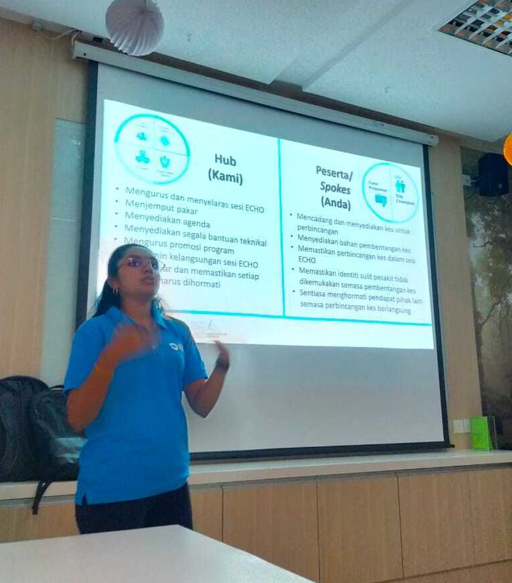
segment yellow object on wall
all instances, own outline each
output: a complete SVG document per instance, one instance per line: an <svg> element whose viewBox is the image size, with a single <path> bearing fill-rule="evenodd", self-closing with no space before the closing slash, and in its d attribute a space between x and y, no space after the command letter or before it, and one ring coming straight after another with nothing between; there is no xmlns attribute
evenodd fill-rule
<svg viewBox="0 0 512 583"><path fill-rule="evenodd" d="M512 133L510 133L510 134L506 140L504 146L504 154L505 158L510 165L512 166Z"/></svg>

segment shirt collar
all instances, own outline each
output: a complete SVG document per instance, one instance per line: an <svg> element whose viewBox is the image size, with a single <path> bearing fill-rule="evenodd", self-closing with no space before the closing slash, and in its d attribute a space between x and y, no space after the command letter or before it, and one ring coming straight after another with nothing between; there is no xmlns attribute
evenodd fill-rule
<svg viewBox="0 0 512 583"><path fill-rule="evenodd" d="M166 323L162 311L154 307L152 309L152 315L155 321L162 329L166 329Z"/></svg>

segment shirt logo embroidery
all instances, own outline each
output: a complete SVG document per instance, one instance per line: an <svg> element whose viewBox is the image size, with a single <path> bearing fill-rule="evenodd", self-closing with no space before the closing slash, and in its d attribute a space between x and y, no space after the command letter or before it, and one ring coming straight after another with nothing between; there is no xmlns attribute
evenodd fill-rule
<svg viewBox="0 0 512 583"><path fill-rule="evenodd" d="M169 345L173 350L178 351L183 350L183 346L181 344L171 343Z"/></svg>

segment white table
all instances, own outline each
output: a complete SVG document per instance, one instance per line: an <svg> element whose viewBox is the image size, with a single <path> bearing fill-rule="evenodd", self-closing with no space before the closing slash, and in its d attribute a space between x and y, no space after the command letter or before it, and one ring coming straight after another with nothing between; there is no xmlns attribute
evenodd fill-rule
<svg viewBox="0 0 512 583"><path fill-rule="evenodd" d="M33 541L0 544L0 581L7 583L307 583L307 580L249 554L178 526L165 527Z"/></svg>

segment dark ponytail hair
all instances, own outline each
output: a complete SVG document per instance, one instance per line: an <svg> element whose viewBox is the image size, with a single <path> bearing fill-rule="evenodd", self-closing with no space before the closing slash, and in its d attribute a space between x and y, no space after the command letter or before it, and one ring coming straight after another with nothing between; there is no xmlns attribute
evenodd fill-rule
<svg viewBox="0 0 512 583"><path fill-rule="evenodd" d="M95 312L92 317L97 317L103 315L112 307L121 308L121 296L113 290L107 279L104 284L102 291L96 303L96 307ZM126 252L129 248L138 247L150 252L150 250L142 245L132 244L125 244L115 249L109 259L107 268L108 278L114 277L118 277L118 265ZM152 311L162 311L161 301L157 298L152 299Z"/></svg>

